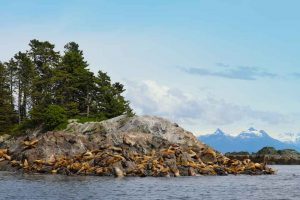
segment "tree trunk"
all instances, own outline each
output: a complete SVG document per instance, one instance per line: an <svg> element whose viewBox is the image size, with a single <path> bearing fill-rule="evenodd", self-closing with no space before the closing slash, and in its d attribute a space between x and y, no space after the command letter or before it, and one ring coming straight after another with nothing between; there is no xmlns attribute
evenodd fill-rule
<svg viewBox="0 0 300 200"><path fill-rule="evenodd" d="M18 121L20 125L21 123L21 96L22 98L21 87L20 80L18 80Z"/></svg>
<svg viewBox="0 0 300 200"><path fill-rule="evenodd" d="M21 119L24 120L26 118L27 114L27 94L25 91L23 95L22 111L22 115Z"/></svg>
<svg viewBox="0 0 300 200"><path fill-rule="evenodd" d="M87 94L87 117L89 117L90 109L90 102L89 91Z"/></svg>
<svg viewBox="0 0 300 200"><path fill-rule="evenodd" d="M13 98L13 73L11 69L10 72L10 88L11 102L12 107L14 105Z"/></svg>

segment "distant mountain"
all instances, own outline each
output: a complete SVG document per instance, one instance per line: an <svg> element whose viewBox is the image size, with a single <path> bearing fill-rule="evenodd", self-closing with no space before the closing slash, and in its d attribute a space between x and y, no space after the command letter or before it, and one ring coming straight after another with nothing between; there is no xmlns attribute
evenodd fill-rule
<svg viewBox="0 0 300 200"><path fill-rule="evenodd" d="M262 130L257 130L252 127L245 131L242 132L236 136L231 136L223 132L222 130L218 129L212 134L204 135L198 137L198 139L219 151L224 153L227 152L241 151L256 152L264 147L268 146L273 147L277 149L286 149L290 148L299 150L295 144L280 141L269 136L269 134Z"/></svg>
<svg viewBox="0 0 300 200"><path fill-rule="evenodd" d="M292 144L299 145L300 147L300 133L283 133L285 134L281 134L279 135L280 141L284 141L283 142Z"/></svg>
<svg viewBox="0 0 300 200"><path fill-rule="evenodd" d="M222 130L218 129L212 134L204 135L198 137L198 139L212 147L221 152L227 152L231 151L233 144L234 146L235 141L235 137L233 137L224 133Z"/></svg>

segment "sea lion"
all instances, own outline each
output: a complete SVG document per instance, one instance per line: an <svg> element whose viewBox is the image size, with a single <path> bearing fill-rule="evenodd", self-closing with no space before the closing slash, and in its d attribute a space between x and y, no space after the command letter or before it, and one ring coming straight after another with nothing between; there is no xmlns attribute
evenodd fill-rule
<svg viewBox="0 0 300 200"><path fill-rule="evenodd" d="M9 160L10 161L11 160L11 156L8 155L8 150L6 149L0 149L0 161Z"/></svg>
<svg viewBox="0 0 300 200"><path fill-rule="evenodd" d="M194 168L190 167L189 167L188 171L188 175L191 176L196 176L196 174Z"/></svg>
<svg viewBox="0 0 300 200"><path fill-rule="evenodd" d="M90 169L90 167L89 163L85 162L81 164L83 165L80 166L82 166L77 172L77 174L79 174L83 172L86 174L86 171Z"/></svg>
<svg viewBox="0 0 300 200"><path fill-rule="evenodd" d="M106 164L108 166L109 166L124 159L126 159L121 156L114 155L106 159L105 165Z"/></svg>
<svg viewBox="0 0 300 200"><path fill-rule="evenodd" d="M44 165L46 162L42 160L34 160L35 165L36 164L40 164Z"/></svg>
<svg viewBox="0 0 300 200"><path fill-rule="evenodd" d="M165 149L161 151L161 154L164 155L171 155L175 154L175 150L167 149Z"/></svg>
<svg viewBox="0 0 300 200"><path fill-rule="evenodd" d="M208 148L201 153L201 157L202 161L206 163L209 162L215 162L217 158L216 157L216 152L209 148Z"/></svg>
<svg viewBox="0 0 300 200"><path fill-rule="evenodd" d="M241 164L242 163L238 160L234 159L233 161L232 159L230 165L233 166L237 166Z"/></svg>
<svg viewBox="0 0 300 200"><path fill-rule="evenodd" d="M254 165L256 169L262 170L263 169L263 165L262 165L259 163L255 163Z"/></svg>
<svg viewBox="0 0 300 200"><path fill-rule="evenodd" d="M10 156L6 154L4 154L3 157L5 160L9 160L10 161L11 160L11 156Z"/></svg>
<svg viewBox="0 0 300 200"><path fill-rule="evenodd" d="M67 166L67 169L72 170L70 171L76 172L80 170L82 166L81 165L79 162L74 162L76 163L72 163L72 164Z"/></svg>
<svg viewBox="0 0 300 200"><path fill-rule="evenodd" d="M97 149L99 150L95 150L91 151L92 153L96 155L97 154L103 151L101 150Z"/></svg>
<svg viewBox="0 0 300 200"><path fill-rule="evenodd" d="M28 170L29 168L29 164L26 158L23 163L23 165L22 165L24 170Z"/></svg>
<svg viewBox="0 0 300 200"><path fill-rule="evenodd" d="M10 162L13 167L16 167L19 166L17 167L21 166L21 162L16 160L13 160Z"/></svg>
<svg viewBox="0 0 300 200"><path fill-rule="evenodd" d="M36 139L32 140L25 140L23 141L23 145L25 145L24 150L29 149L35 148L37 146L38 140Z"/></svg>
<svg viewBox="0 0 300 200"><path fill-rule="evenodd" d="M252 161L249 159L245 159L241 162L245 165L247 165Z"/></svg>
<svg viewBox="0 0 300 200"><path fill-rule="evenodd" d="M112 146L108 149L118 152L122 152L122 148L113 146Z"/></svg>
<svg viewBox="0 0 300 200"><path fill-rule="evenodd" d="M189 154L191 158L193 158L197 156L197 152L196 154L193 150L189 149L188 151L188 155Z"/></svg>
<svg viewBox="0 0 300 200"><path fill-rule="evenodd" d="M103 175L104 171L104 168L100 167L98 167L95 169L95 173L98 175Z"/></svg>
<svg viewBox="0 0 300 200"><path fill-rule="evenodd" d="M47 162L48 163L55 163L56 162L56 158L54 154L52 154Z"/></svg>
<svg viewBox="0 0 300 200"><path fill-rule="evenodd" d="M180 171L177 169L176 168L173 172L175 177L179 177L180 175Z"/></svg>
<svg viewBox="0 0 300 200"><path fill-rule="evenodd" d="M88 151L84 153L83 156L84 161L88 161L94 159L95 158L94 154L90 151Z"/></svg>
<svg viewBox="0 0 300 200"><path fill-rule="evenodd" d="M114 167L114 173L116 177L120 178L124 177L124 172L118 167Z"/></svg>
<svg viewBox="0 0 300 200"><path fill-rule="evenodd" d="M0 157L4 156L3 155L8 153L8 149L0 149Z"/></svg>

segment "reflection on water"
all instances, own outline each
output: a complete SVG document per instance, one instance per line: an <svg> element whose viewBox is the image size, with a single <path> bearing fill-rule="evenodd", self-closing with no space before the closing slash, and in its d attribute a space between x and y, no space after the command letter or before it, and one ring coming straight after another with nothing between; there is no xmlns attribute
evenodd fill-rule
<svg viewBox="0 0 300 200"><path fill-rule="evenodd" d="M272 166L279 170L277 175L263 176L210 176L190 177L168 178L131 178L117 179L110 177L94 177L76 176L71 177L56 175L26 175L14 174L6 172L0 172L0 199L82 199L175 199L274 199L300 199L300 166Z"/></svg>

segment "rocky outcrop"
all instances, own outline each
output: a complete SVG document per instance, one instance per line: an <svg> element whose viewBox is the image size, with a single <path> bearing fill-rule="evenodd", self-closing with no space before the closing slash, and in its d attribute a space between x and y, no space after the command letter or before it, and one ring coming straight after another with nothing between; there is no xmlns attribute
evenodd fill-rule
<svg viewBox="0 0 300 200"><path fill-rule="evenodd" d="M228 158L240 160L249 159L254 162L261 162L266 163L272 165L299 165L300 163L300 153L295 150L291 149L276 150L275 148L271 147L264 147L256 153L251 154L247 152L237 152L227 153L225 154Z"/></svg>
<svg viewBox="0 0 300 200"><path fill-rule="evenodd" d="M3 143L0 152L0 169L5 170L14 170L29 173L50 173L67 174L112 176L113 175L120 177L125 176L181 176L208 175L247 174L255 175L262 174L274 174L273 170L264 164L254 163L248 159L241 161L234 159L230 159L215 151L211 148L202 143L191 133L183 129L177 125L159 117L143 116L137 116L131 117L122 116L101 122L91 122L82 124L74 121L69 124L66 130L42 133L37 132L24 136L13 138Z"/></svg>

